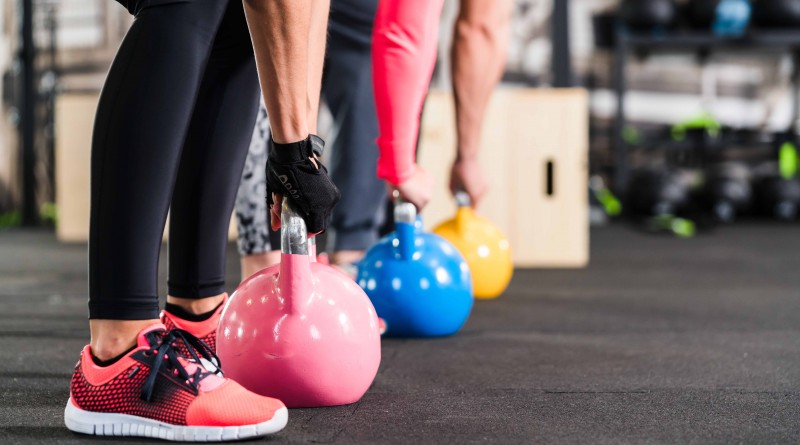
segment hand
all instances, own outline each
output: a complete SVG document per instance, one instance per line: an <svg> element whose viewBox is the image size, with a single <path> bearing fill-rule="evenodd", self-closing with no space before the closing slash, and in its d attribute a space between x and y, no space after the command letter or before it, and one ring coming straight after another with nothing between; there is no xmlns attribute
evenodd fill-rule
<svg viewBox="0 0 800 445"><path fill-rule="evenodd" d="M462 159L455 161L451 169L450 184L450 191L454 194L459 191L464 191L469 195L471 202L473 208L477 207L479 203L485 196L489 189L489 185L479 164L477 159Z"/></svg>
<svg viewBox="0 0 800 445"><path fill-rule="evenodd" d="M399 185L390 185L390 188L398 191L403 199L415 205L420 212L431 198L433 193L434 183L433 177L427 171L416 165L414 175Z"/></svg>
<svg viewBox="0 0 800 445"><path fill-rule="evenodd" d="M320 160L324 143L320 138L310 135L306 140L288 144L277 144L270 140L270 149L267 167L267 197L273 230L280 229L280 212L283 198L288 196L306 222L308 233L315 234L323 232L326 228L331 212L341 196L338 189L329 178L327 170Z"/></svg>
<svg viewBox="0 0 800 445"><path fill-rule="evenodd" d="M278 194L274 193L270 193L271 200L269 204L270 221L273 232L279 230L281 226L281 212L283 201L283 195Z"/></svg>

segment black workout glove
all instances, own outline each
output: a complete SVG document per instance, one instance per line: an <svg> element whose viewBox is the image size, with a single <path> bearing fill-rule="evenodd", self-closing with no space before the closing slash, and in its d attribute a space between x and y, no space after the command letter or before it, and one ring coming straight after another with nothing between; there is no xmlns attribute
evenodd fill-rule
<svg viewBox="0 0 800 445"><path fill-rule="evenodd" d="M328 176L327 170L321 162L324 141L316 135L310 135L305 140L287 144L278 144L270 139L268 159L266 170L268 209L273 206L272 193L277 193L291 200L301 214L306 223L308 232L313 234L322 232L326 229L332 210L341 197L340 192Z"/></svg>

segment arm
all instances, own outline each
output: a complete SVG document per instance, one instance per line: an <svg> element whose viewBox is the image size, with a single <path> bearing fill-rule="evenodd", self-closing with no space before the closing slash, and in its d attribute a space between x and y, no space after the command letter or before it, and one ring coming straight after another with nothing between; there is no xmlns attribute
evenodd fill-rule
<svg viewBox="0 0 800 445"><path fill-rule="evenodd" d="M245 11L254 47L262 91L270 120L273 140L278 143L289 143L303 140L309 135L308 106L309 66L312 0L245 0Z"/></svg>
<svg viewBox="0 0 800 445"><path fill-rule="evenodd" d="M330 0L316 0L304 2L245 0L246 10L259 68L259 76L275 142L282 143L297 141L316 131L327 30Z"/></svg>
<svg viewBox="0 0 800 445"><path fill-rule="evenodd" d="M311 135L316 129L316 116L319 99L329 1L305 0L244 0L247 20L254 48L259 77L272 131L267 176L272 225L275 230L280 226L280 209L283 195L289 194L303 216L311 233L321 232L325 229L329 215L340 196L314 152ZM315 174L313 170L323 169L324 174Z"/></svg>
<svg viewBox="0 0 800 445"><path fill-rule="evenodd" d="M488 186L477 160L483 120L492 91L501 78L505 63L510 27L512 0L461 0L461 8L454 28L453 45L451 55L456 117L457 145L457 155L451 171L450 189L455 192L462 189L469 194L474 207L488 190Z"/></svg>
<svg viewBox="0 0 800 445"><path fill-rule="evenodd" d="M373 82L379 128L378 146L380 153L378 164L378 176L400 191L402 196L420 207L424 206L430 197L433 183L429 175L416 165L415 151L419 127L419 118L435 62L438 36L438 26L443 0L382 0L378 6L373 33Z"/></svg>

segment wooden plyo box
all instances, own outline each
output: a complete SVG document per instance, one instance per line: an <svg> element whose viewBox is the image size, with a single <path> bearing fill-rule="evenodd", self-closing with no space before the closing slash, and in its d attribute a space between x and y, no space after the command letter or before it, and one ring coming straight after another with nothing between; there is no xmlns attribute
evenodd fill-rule
<svg viewBox="0 0 800 445"><path fill-rule="evenodd" d="M484 122L480 160L491 186L490 192L478 209L479 213L494 221L509 237L516 267L584 267L589 261L588 175L588 96L584 89L539 89L499 88L493 96ZM450 166L455 156L454 106L450 92L432 91L426 101L421 132L419 163L437 178L434 198L423 213L427 229L454 215L455 206L448 188Z"/></svg>
<svg viewBox="0 0 800 445"><path fill-rule="evenodd" d="M58 209L58 219L56 229L57 237L60 241L73 242L88 240L90 201L90 168L92 131L99 95L90 93L80 94L59 94L55 106L55 161L56 201Z"/></svg>

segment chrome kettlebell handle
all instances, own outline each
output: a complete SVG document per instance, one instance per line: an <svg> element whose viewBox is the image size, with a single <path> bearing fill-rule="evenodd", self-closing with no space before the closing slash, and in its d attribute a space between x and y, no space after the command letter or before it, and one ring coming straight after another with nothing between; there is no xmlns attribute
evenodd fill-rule
<svg viewBox="0 0 800 445"><path fill-rule="evenodd" d="M308 235L305 221L290 203L288 198L284 197L281 209L281 252L287 254L297 254L308 255L309 248L308 243Z"/></svg>
<svg viewBox="0 0 800 445"><path fill-rule="evenodd" d="M393 193L394 203L394 219L395 223L403 223L414 224L416 220L417 210L414 204L403 199L400 195L399 191L395 190Z"/></svg>
<svg viewBox="0 0 800 445"><path fill-rule="evenodd" d="M469 194L462 190L458 190L454 195L454 197L457 207L461 208L462 207L471 207L472 203Z"/></svg>

